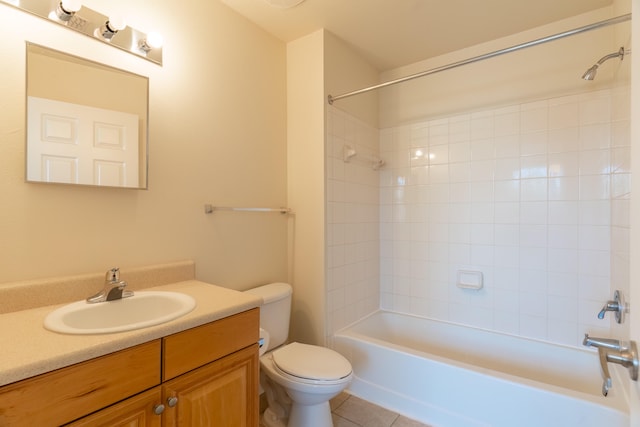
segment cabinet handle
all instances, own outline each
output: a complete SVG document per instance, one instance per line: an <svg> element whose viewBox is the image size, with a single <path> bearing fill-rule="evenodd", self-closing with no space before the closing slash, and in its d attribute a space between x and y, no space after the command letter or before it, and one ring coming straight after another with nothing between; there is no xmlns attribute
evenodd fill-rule
<svg viewBox="0 0 640 427"><path fill-rule="evenodd" d="M165 408L166 407L162 404L158 404L154 406L153 410L154 414L159 415L160 415L164 412Z"/></svg>
<svg viewBox="0 0 640 427"><path fill-rule="evenodd" d="M176 406L178 402L178 398L174 396L167 398L167 403L169 407L174 407Z"/></svg>

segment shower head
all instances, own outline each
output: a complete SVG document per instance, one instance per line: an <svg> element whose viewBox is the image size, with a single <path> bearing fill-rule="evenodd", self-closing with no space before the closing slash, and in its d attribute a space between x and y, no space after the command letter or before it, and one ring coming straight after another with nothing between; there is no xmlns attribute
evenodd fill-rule
<svg viewBox="0 0 640 427"><path fill-rule="evenodd" d="M620 58L620 60L623 60L626 53L630 53L630 51L625 51L625 47L621 47L617 52L606 55L603 57L595 64L591 67L582 75L582 79L587 80L594 80L598 70L599 66L608 60L614 58Z"/></svg>
<svg viewBox="0 0 640 427"><path fill-rule="evenodd" d="M595 77L597 73L597 70L599 66L598 64L595 64L587 70L582 76L582 79L587 80L594 80Z"/></svg>

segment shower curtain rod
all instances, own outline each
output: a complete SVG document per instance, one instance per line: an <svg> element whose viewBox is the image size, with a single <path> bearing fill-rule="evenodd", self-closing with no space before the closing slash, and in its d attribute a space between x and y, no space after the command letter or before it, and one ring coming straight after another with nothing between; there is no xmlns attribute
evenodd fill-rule
<svg viewBox="0 0 640 427"><path fill-rule="evenodd" d="M335 96L328 95L328 101L330 105L335 101L400 83L436 73L498 56L559 39L627 21L631 19L631 13L601 21L560 33L538 39L474 57L424 71L376 85Z"/></svg>

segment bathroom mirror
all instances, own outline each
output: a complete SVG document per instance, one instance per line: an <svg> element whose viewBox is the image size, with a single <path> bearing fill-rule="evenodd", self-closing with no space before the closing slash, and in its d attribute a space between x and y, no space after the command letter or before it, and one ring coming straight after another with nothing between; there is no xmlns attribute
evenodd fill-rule
<svg viewBox="0 0 640 427"><path fill-rule="evenodd" d="M26 182L39 182L147 189L148 131L148 78L31 43L27 43L26 98Z"/></svg>

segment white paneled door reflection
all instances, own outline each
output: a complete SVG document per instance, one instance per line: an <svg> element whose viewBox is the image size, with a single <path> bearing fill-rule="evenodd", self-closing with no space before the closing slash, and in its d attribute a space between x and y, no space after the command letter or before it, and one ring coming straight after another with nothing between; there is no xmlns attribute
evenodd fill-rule
<svg viewBox="0 0 640 427"><path fill-rule="evenodd" d="M139 178L138 169L139 160L138 143L138 115L102 109L36 97L28 97L27 180L32 181L126 187L137 187Z"/></svg>

